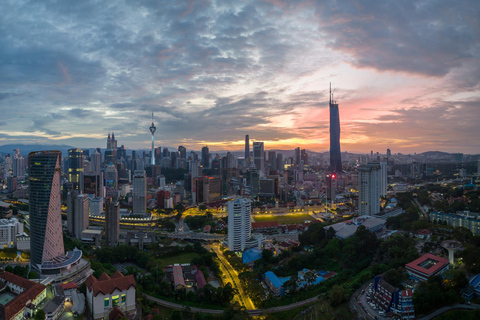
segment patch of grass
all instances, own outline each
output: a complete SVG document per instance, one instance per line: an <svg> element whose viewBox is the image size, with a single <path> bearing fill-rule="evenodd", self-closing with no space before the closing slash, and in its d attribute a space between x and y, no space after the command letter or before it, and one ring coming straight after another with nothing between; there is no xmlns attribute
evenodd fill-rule
<svg viewBox="0 0 480 320"><path fill-rule="evenodd" d="M162 268L168 265L172 265L176 263L180 264L189 263L191 262L193 258L201 256L199 254L192 252L188 252L190 253L183 253L173 256L164 258L156 259L155 261L155 265L158 261L158 266Z"/></svg>
<svg viewBox="0 0 480 320"><path fill-rule="evenodd" d="M352 320L356 318L350 311L346 302L334 308L327 301L323 300L309 308L304 314L298 314L294 317L290 318L294 320L311 319L315 319L330 320L339 319Z"/></svg>
<svg viewBox="0 0 480 320"><path fill-rule="evenodd" d="M192 307L202 308L207 309L222 310L225 308L222 306L204 303L202 302L196 302L184 300L177 300L173 297L167 297L152 293L151 295L159 299L179 304Z"/></svg>
<svg viewBox="0 0 480 320"><path fill-rule="evenodd" d="M293 309L273 314L269 314L265 319L266 320L291 320L293 319L300 314L305 310L309 308L310 308L311 305L306 305L298 308Z"/></svg>
<svg viewBox="0 0 480 320"><path fill-rule="evenodd" d="M308 214L300 213L299 214L277 215L256 215L252 216L253 220L256 222L267 222L276 221L280 224L295 224L302 223L306 220L311 221L315 220L313 217Z"/></svg>

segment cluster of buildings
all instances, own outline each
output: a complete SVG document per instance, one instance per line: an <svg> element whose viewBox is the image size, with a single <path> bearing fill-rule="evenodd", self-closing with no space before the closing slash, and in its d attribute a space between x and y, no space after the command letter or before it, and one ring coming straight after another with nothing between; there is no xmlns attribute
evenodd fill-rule
<svg viewBox="0 0 480 320"><path fill-rule="evenodd" d="M166 281L172 284L175 290L182 289L191 290L194 288L202 289L206 285L206 281L205 276L201 270L199 270L197 266L193 265L188 264L177 264L171 265L164 267L166 275Z"/></svg>

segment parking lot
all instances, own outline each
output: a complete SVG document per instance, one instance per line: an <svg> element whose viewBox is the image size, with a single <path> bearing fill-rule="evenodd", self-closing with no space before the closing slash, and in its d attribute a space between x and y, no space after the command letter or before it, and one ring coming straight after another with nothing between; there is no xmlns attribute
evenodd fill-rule
<svg viewBox="0 0 480 320"><path fill-rule="evenodd" d="M359 304L370 319L387 319L390 317L386 317L383 313L383 312L378 309L373 303L372 299L373 289L372 290L373 281L366 286L366 288L358 295L357 300L358 304Z"/></svg>

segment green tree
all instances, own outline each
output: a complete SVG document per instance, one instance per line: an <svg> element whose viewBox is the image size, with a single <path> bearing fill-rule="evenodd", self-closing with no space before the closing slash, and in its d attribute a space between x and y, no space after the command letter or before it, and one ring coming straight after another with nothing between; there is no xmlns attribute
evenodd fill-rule
<svg viewBox="0 0 480 320"><path fill-rule="evenodd" d="M176 309L172 311L170 318L172 320L182 320L182 312L180 310Z"/></svg>
<svg viewBox="0 0 480 320"><path fill-rule="evenodd" d="M42 310L38 310L35 315L35 318L33 319L38 320L45 320L46 315L44 314L46 313Z"/></svg>
<svg viewBox="0 0 480 320"><path fill-rule="evenodd" d="M329 298L331 305L334 307L339 305L345 301L345 295L344 288L340 286L336 285L335 284L330 292L329 297Z"/></svg>

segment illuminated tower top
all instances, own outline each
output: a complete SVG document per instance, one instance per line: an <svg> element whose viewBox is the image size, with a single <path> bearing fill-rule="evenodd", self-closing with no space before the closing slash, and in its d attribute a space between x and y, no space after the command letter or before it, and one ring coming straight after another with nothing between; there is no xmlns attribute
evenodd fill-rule
<svg viewBox="0 0 480 320"><path fill-rule="evenodd" d="M154 126L153 113L152 111L152 124L149 129L152 135L154 135L155 131L156 131L156 127Z"/></svg>
<svg viewBox="0 0 480 320"><path fill-rule="evenodd" d="M152 114L152 124L149 129L151 133L152 137L152 141L151 158L151 165L155 165L155 156L154 139L154 134L156 130L156 128L154 124L154 120L153 111Z"/></svg>

